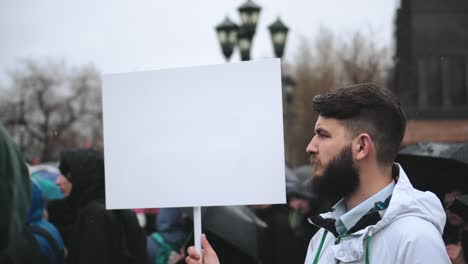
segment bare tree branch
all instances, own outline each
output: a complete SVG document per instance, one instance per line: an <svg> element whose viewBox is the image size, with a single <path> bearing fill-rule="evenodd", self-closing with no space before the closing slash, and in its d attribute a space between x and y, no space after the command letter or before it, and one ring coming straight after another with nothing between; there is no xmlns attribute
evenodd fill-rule
<svg viewBox="0 0 468 264"><path fill-rule="evenodd" d="M360 32L356 32L349 38L342 40L335 37L331 31L323 27L312 44L303 39L295 60L295 69L296 89L295 96L292 106L293 110L296 115L295 125L288 131L286 141L290 153L286 153L291 166L298 166L307 163L308 157L304 150L313 135L316 116L312 108L312 97L318 94L335 88L359 83L372 82L380 86L386 87L390 69L390 59L386 47L378 48L371 35L366 35Z"/></svg>
<svg viewBox="0 0 468 264"><path fill-rule="evenodd" d="M21 66L9 72L12 83L11 87L2 92L3 98L8 98L1 103L8 106L8 111L3 111L0 120L4 122L10 120L13 126L23 126L27 137L22 144L28 143L41 148L39 149L24 148L28 157L37 156L42 160L49 160L57 158L58 152L65 147L76 146L83 144L82 140L90 137L91 132L86 130L99 131L91 136L102 137L102 123L98 115L102 112L100 104L98 106L87 104L88 101L96 101L100 96L100 81L99 74L93 67L88 65L70 70L60 61L39 62L27 59L21 61ZM83 127L90 127L84 130Z"/></svg>

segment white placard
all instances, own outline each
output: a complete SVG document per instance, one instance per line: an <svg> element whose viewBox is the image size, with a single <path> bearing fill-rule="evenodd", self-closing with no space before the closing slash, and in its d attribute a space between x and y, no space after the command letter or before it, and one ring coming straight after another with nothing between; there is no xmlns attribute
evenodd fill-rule
<svg viewBox="0 0 468 264"><path fill-rule="evenodd" d="M103 107L106 196L107 209L179 207L260 204L285 203L285 183L281 78L280 59L163 70L103 75Z"/></svg>

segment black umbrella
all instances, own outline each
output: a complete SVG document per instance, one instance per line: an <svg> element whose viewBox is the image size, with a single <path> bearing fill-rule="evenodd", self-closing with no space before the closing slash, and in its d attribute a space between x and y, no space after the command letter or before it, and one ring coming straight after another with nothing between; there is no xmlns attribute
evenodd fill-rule
<svg viewBox="0 0 468 264"><path fill-rule="evenodd" d="M299 179L295 173L290 168L286 167L285 168L285 182L287 194L291 188L295 188L295 187L299 181Z"/></svg>
<svg viewBox="0 0 468 264"><path fill-rule="evenodd" d="M468 195L464 195L457 197L452 205L448 208L449 210L463 218L463 219L466 223L468 220Z"/></svg>
<svg viewBox="0 0 468 264"><path fill-rule="evenodd" d="M313 171L313 166L309 165L306 165L296 168L292 171L295 174L296 178L294 181L287 182L287 196L297 196L309 199L315 198L315 195L311 192L310 183L311 179L311 175Z"/></svg>
<svg viewBox="0 0 468 264"><path fill-rule="evenodd" d="M299 181L298 177L297 176L289 167L285 167L285 175L287 183L289 181Z"/></svg>
<svg viewBox="0 0 468 264"><path fill-rule="evenodd" d="M429 190L434 192L441 197L444 192L455 189L468 190L468 143L450 143L422 142L403 148L399 153L396 161L400 163L415 187L422 190Z"/></svg>
<svg viewBox="0 0 468 264"><path fill-rule="evenodd" d="M300 181L305 182L310 180L312 176L313 170L314 172L314 167L311 165L304 165L294 169L293 171L300 180Z"/></svg>
<svg viewBox="0 0 468 264"><path fill-rule="evenodd" d="M450 143L428 142L422 142L420 143L414 144L406 147L400 151L400 154L407 155L412 155L432 157L457 161L468 165L468 142L464 143Z"/></svg>
<svg viewBox="0 0 468 264"><path fill-rule="evenodd" d="M259 233L263 231L268 225L259 218L246 206L213 206L211 207L202 207L202 229L209 231L240 250L254 259L259 258ZM193 219L193 215L192 208L182 208L183 212Z"/></svg>

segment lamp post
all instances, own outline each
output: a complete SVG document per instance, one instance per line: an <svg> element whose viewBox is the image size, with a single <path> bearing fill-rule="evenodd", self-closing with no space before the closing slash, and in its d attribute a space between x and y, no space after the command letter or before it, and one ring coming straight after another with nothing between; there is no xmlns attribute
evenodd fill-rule
<svg viewBox="0 0 468 264"><path fill-rule="evenodd" d="M237 45L239 51L241 61L247 61L251 59L250 54L260 15L261 7L251 0L248 0L238 8L241 22L239 26L227 18L216 27L218 37L224 56L228 61ZM291 75L288 73L286 64L282 64L282 82L283 98L284 102L283 107L285 126L285 138L287 142L293 133L293 129L292 122L295 116L291 108L294 99L295 89L295 82ZM273 23L268 26L271 38L275 57L282 59L284 54L289 29L278 17ZM287 147L287 157L292 157L293 150L291 144L286 143Z"/></svg>
<svg viewBox="0 0 468 264"><path fill-rule="evenodd" d="M272 23L268 28L270 32L272 42L275 55L278 58L282 58L284 54L285 45L286 45L287 36L289 29L281 20L278 16L277 20ZM283 88L283 93L286 103L287 107L287 111L285 116L289 117L291 114L289 110L289 107L292 103L294 97L295 87L295 82L293 78L288 74L290 73L285 73L285 69L283 68L282 84Z"/></svg>
<svg viewBox="0 0 468 264"><path fill-rule="evenodd" d="M260 11L261 11L261 7L256 4L252 1L250 0L246 0L248 1L241 5L238 9L240 15L241 21L242 26L252 33L252 37L255 32L259 17Z"/></svg>
<svg viewBox="0 0 468 264"><path fill-rule="evenodd" d="M233 22L227 17L218 25L215 27L222 50L223 54L228 62L237 45L239 50L241 61L247 61L251 59L250 54L261 10L261 7L251 0L247 0L245 3L238 7L238 10L241 22L239 26ZM278 18L267 27L270 33L275 57L282 59L284 54L289 28ZM284 68L282 77L283 83L283 92L287 105L292 104L295 91L295 84L293 78L289 75L284 73Z"/></svg>
<svg viewBox="0 0 468 264"><path fill-rule="evenodd" d="M240 55L242 61L246 61L250 60L250 54L252 45L253 35L252 33L248 31L245 27L240 27L238 37L238 44Z"/></svg>
<svg viewBox="0 0 468 264"><path fill-rule="evenodd" d="M216 26L216 30L223 54L228 62L234 50L235 44L236 46L238 36L239 26L233 22L227 17L220 23L220 24Z"/></svg>
<svg viewBox="0 0 468 264"><path fill-rule="evenodd" d="M239 30L238 44L242 62L250 60L250 55L253 38L255 34L258 21L261 9L262 8L250 0L248 0L238 8L239 13L241 21L241 26Z"/></svg>
<svg viewBox="0 0 468 264"><path fill-rule="evenodd" d="M220 45L225 58L228 62L237 46L239 50L241 61L247 61L251 59L251 50L255 34L261 11L261 7L251 0L247 0L245 3L238 7L239 16L241 21L240 26L235 23L227 17L218 25L215 27ZM289 29L282 21L279 17L273 23L268 26L271 38L275 57L282 59L283 57L288 35ZM286 74L283 66L283 74L282 78L283 90L283 94L287 105L292 104L295 92L295 83L293 78L287 73Z"/></svg>
<svg viewBox="0 0 468 264"><path fill-rule="evenodd" d="M276 21L274 22L268 27L270 32L274 50L276 57L281 58L283 57L285 47L287 38L287 34L289 30L287 26L283 24L280 18L278 17Z"/></svg>
<svg viewBox="0 0 468 264"><path fill-rule="evenodd" d="M293 78L289 75L283 75L282 78L283 93L285 98L286 103L289 105L292 103L294 96L295 88L296 84Z"/></svg>
<svg viewBox="0 0 468 264"><path fill-rule="evenodd" d="M233 22L227 17L218 25L215 27L223 53L227 60L230 58L236 45L239 47L240 54L243 61L250 60L250 53L260 14L261 7L251 0L248 0L238 8L241 22L239 26ZM278 16L276 21L271 24L268 28L271 34L274 52L277 58L283 58L284 50L286 44L287 36L289 29Z"/></svg>

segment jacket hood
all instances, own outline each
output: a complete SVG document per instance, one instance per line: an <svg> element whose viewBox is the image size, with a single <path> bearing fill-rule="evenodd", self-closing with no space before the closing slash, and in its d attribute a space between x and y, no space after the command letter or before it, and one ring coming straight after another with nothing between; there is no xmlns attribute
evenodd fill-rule
<svg viewBox="0 0 468 264"><path fill-rule="evenodd" d="M446 220L446 215L443 207L436 195L428 191L425 192L414 189L406 174L400 165L397 164L399 171L398 181L393 191L393 194L388 207L386 210L381 212L382 220L377 223L373 229L374 234L381 230L394 221L400 218L408 216L415 216L423 219L433 224L439 232L442 235Z"/></svg>
<svg viewBox="0 0 468 264"><path fill-rule="evenodd" d="M68 199L72 204L80 206L90 201L98 199L105 199L104 161L103 156L100 152L92 149L77 149L63 152L61 155L59 168L61 172L72 184L72 190Z"/></svg>
<svg viewBox="0 0 468 264"><path fill-rule="evenodd" d="M63 251L64 245L62 238L56 227L49 222L43 218L43 216L45 205L45 201L41 190L38 183L37 184L33 179L30 184L31 188L31 205L29 209L29 213L27 223L32 226L36 226L41 228L53 238L57 244L60 250ZM41 248L50 248L50 244L45 240L38 240L38 235L34 233L34 236L38 242ZM48 258L52 258L52 251L46 250L46 255Z"/></svg>
<svg viewBox="0 0 468 264"><path fill-rule="evenodd" d="M1 124L0 125L0 211L2 216L0 222L0 250L6 247L11 240L15 238L16 233L20 230L26 221L30 202L30 186L29 173L23 157L15 144Z"/></svg>

